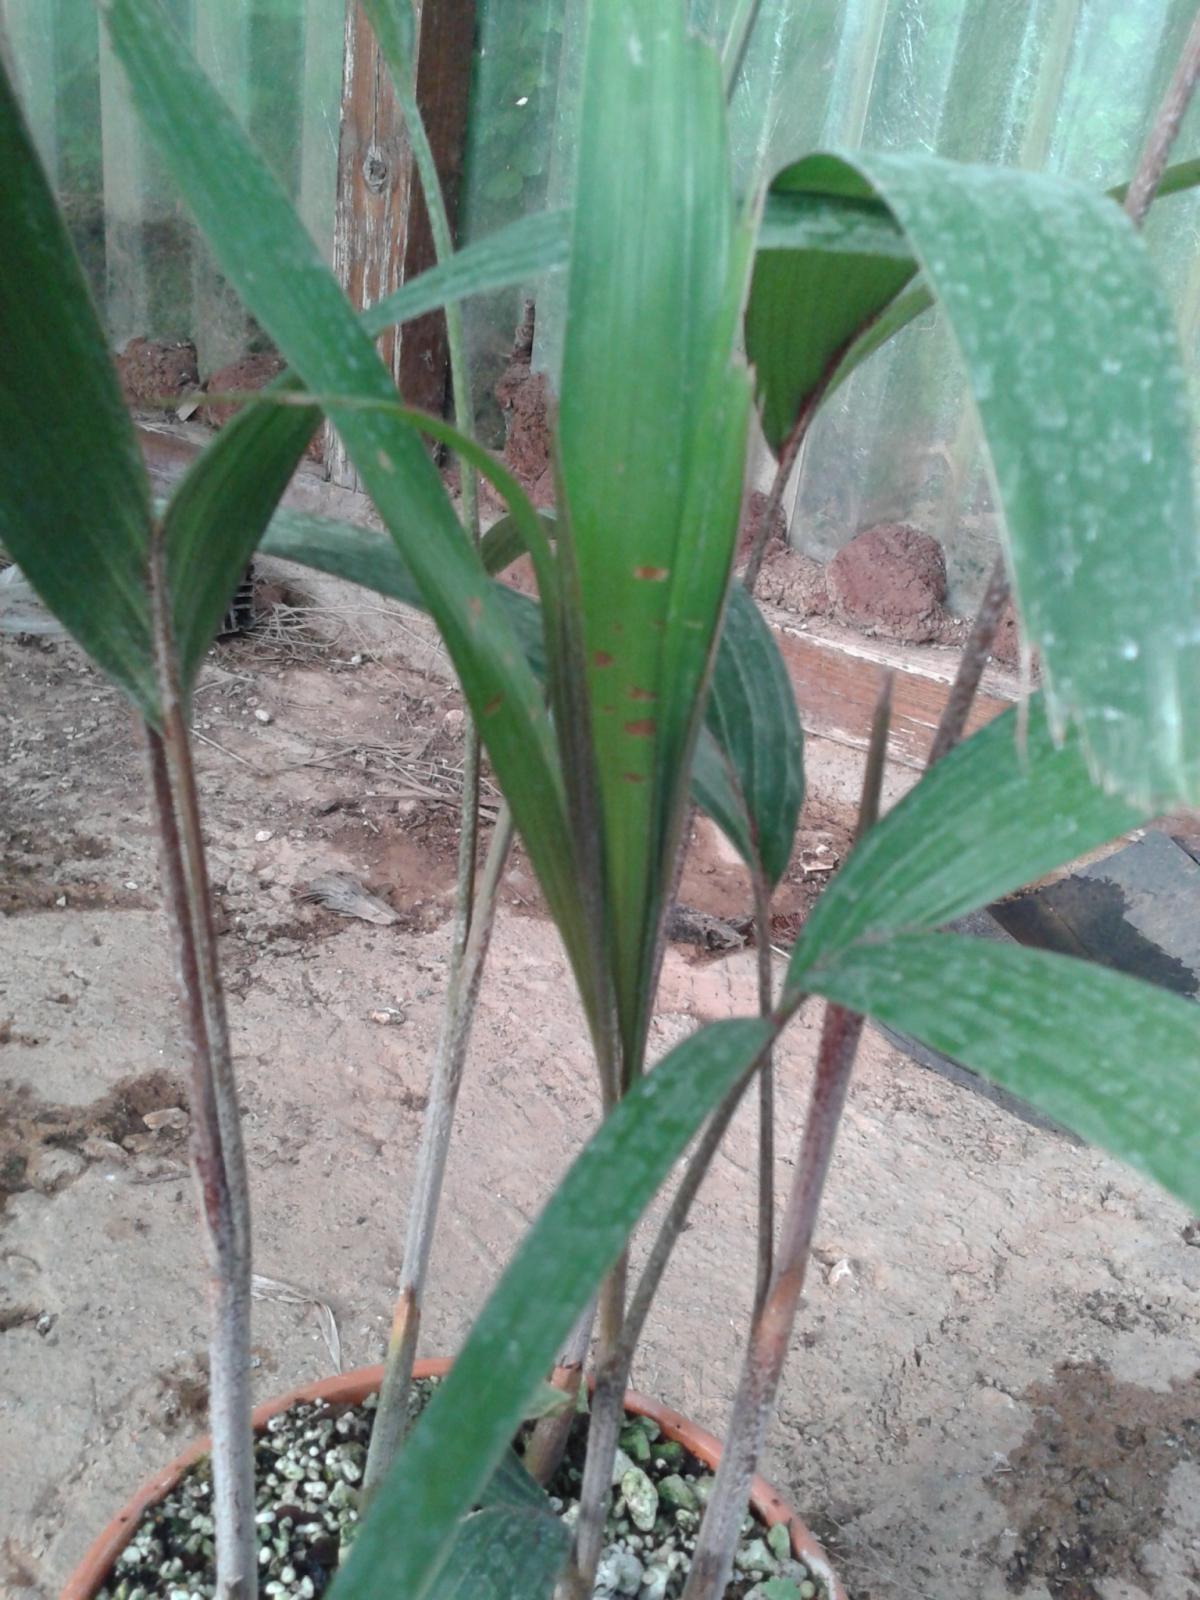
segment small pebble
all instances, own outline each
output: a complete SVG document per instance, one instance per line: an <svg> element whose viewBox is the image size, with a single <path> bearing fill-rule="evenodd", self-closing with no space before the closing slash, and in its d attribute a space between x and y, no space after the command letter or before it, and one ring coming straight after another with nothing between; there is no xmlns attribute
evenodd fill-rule
<svg viewBox="0 0 1200 1600"><path fill-rule="evenodd" d="M187 1128L189 1121L188 1113L179 1107L169 1107L151 1111L145 1114L142 1119L145 1126L152 1131L158 1131L164 1128L182 1130Z"/></svg>
<svg viewBox="0 0 1200 1600"><path fill-rule="evenodd" d="M263 707L257 707L254 713L255 719L261 724L270 724L273 720L272 713Z"/></svg>
<svg viewBox="0 0 1200 1600"><path fill-rule="evenodd" d="M766 1540L769 1548L778 1561L787 1561L791 1554L791 1543L787 1525L782 1521L771 1526L766 1535Z"/></svg>
<svg viewBox="0 0 1200 1600"><path fill-rule="evenodd" d="M273 830L263 828L258 830L255 834L255 843L264 843L270 841L274 836Z"/></svg>

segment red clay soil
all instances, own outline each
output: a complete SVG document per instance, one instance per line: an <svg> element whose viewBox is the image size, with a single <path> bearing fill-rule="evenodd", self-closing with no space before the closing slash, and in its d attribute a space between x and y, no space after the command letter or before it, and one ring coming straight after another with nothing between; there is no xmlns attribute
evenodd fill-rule
<svg viewBox="0 0 1200 1600"><path fill-rule="evenodd" d="M535 504L540 507L552 506L554 499L553 476L550 463L547 387L544 374L531 371L529 357L516 355L497 382L495 394L505 417L506 436L503 454L504 463L526 490Z"/></svg>
<svg viewBox="0 0 1200 1600"><path fill-rule="evenodd" d="M164 342L135 336L114 359L123 398L129 407L142 410L169 410L180 396L199 385L196 348L191 342Z"/></svg>
<svg viewBox="0 0 1200 1600"><path fill-rule="evenodd" d="M834 617L852 627L881 632L904 642L923 643L938 640L945 621L946 567L938 541L907 524L881 524L858 534L832 558L825 572Z"/></svg>
<svg viewBox="0 0 1200 1600"><path fill-rule="evenodd" d="M285 363L275 352L260 352L247 355L209 375L204 386L209 393L217 395L235 391L256 390L264 388L284 370ZM203 405L198 414L199 420L212 428L220 428L234 416L241 407L237 402L216 400Z"/></svg>
<svg viewBox="0 0 1200 1600"><path fill-rule="evenodd" d="M211 374L206 380L204 387L209 394L217 395L240 391L256 391L266 387L286 368L283 361L273 350L248 354ZM211 427L219 429L241 409L239 402L214 400L203 405L198 412L198 420ZM319 430L310 441L305 454L312 459L321 461L323 452L321 432Z"/></svg>
<svg viewBox="0 0 1200 1600"><path fill-rule="evenodd" d="M759 599L802 617L828 617L862 632L908 643L964 644L970 622L945 610L946 574L943 553L935 539L906 524L879 524L856 535L826 565L784 544L782 533L770 543L757 590ZM1010 600L1003 611L992 650L994 659L1014 671L1019 665L1020 647L1015 613ZM749 550L749 534L745 523L740 548L743 555Z"/></svg>

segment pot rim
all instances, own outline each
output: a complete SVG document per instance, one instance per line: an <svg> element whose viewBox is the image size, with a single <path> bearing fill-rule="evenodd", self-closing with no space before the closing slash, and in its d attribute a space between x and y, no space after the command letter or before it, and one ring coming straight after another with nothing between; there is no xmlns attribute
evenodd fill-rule
<svg viewBox="0 0 1200 1600"><path fill-rule="evenodd" d="M164 1498L193 1463L209 1452L210 1440L204 1435L145 1480L97 1536L67 1579L59 1600L92 1600L110 1575L117 1557L130 1541L143 1512ZM787 1524L794 1555L825 1583L830 1600L846 1600L846 1594L822 1547L783 1495L759 1475L752 1480L751 1507L766 1525ZM357 1404L381 1385L383 1366L373 1365L294 1387L254 1408L250 1419L255 1432L261 1431L272 1417L303 1401L322 1400L331 1404ZM679 1443L706 1466L715 1470L721 1451L720 1441L682 1414L647 1396L630 1389L625 1395L625 1412L655 1420L666 1437ZM444 1377L453 1363L449 1358L428 1358L414 1363L414 1378Z"/></svg>

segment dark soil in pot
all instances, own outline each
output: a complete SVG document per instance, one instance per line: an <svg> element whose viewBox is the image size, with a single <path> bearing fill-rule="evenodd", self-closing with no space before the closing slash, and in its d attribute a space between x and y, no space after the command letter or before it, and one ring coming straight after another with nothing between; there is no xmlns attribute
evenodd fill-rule
<svg viewBox="0 0 1200 1600"><path fill-rule="evenodd" d="M374 1394L358 1405L305 1400L271 1418L255 1439L261 1594L277 1600L319 1600L336 1572L343 1535L357 1520L356 1504L375 1403ZM700 1516L713 1481L710 1470L648 1417L628 1417L614 1474L614 1493L596 1591L597 1600L672 1600L681 1593ZM162 1500L147 1508L97 1600L190 1600L213 1595L211 1483L207 1457L192 1465ZM770 1529L749 1515L744 1522L729 1600L826 1600L825 1585L792 1555L785 1523ZM573 1518L587 1435L587 1416L577 1417L561 1469L549 1487L553 1505L569 1520ZM436 1379L418 1384L418 1403L426 1399Z"/></svg>

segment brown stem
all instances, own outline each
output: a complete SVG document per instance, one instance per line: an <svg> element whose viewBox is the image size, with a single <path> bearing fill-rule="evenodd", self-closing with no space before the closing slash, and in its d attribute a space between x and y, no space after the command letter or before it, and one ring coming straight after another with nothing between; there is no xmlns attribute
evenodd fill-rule
<svg viewBox="0 0 1200 1600"><path fill-rule="evenodd" d="M151 790L158 819L167 907L190 1057L191 1157L209 1262L212 1321L209 1339L210 1421L218 1600L254 1600L258 1583L250 1387L251 1241L248 1186L227 1021L219 970L195 778L187 726L181 707L160 542L157 531L150 551L155 653L162 718L162 732L147 728Z"/></svg>
<svg viewBox="0 0 1200 1600"><path fill-rule="evenodd" d="M460 826L456 870L455 898L453 914L451 971L461 965L473 917L476 867L479 839L480 761L480 740L474 722L468 717L464 736L463 753L463 787L460 810Z"/></svg>
<svg viewBox="0 0 1200 1600"><path fill-rule="evenodd" d="M621 1333L624 1326L628 1255L627 1247L600 1287L595 1383L591 1399L587 1448L579 1495L579 1508L572 1559L558 1586L558 1596L591 1597L601 1550L611 1484L612 1463L623 1417L624 1383L618 1381Z"/></svg>
<svg viewBox="0 0 1200 1600"><path fill-rule="evenodd" d="M771 534L791 473L826 385L820 384L807 398L781 448L774 477L755 532L749 556L742 574L742 582L748 594L753 595Z"/></svg>
<svg viewBox="0 0 1200 1600"><path fill-rule="evenodd" d="M493 925L498 892L513 837L512 816L505 805L496 824L481 879L476 908L462 959L451 975L444 1026L424 1116L399 1289L364 1478L364 1497L368 1500L391 1463L407 1429L409 1395L432 1244L446 1166L456 1104Z"/></svg>
<svg viewBox="0 0 1200 1600"><path fill-rule="evenodd" d="M773 1409L806 1274L819 1209L864 1019L830 1003L826 1010L804 1137L780 1231L774 1271L766 1297L754 1317L721 1460L697 1540L683 1600L720 1600L730 1579L739 1529L748 1503L751 1483ZM860 840L878 817L890 713L891 675L885 676L875 708L856 834Z"/></svg>
<svg viewBox="0 0 1200 1600"><path fill-rule="evenodd" d="M1171 149L1200 76L1200 15L1198 11L1176 68L1140 156L1138 166L1124 198L1124 209L1135 226L1142 226L1165 169ZM933 767L960 740L984 669L989 658L999 619L1009 595L1009 585L1003 555L997 558L964 651L954 683L935 734L927 765Z"/></svg>
<svg viewBox="0 0 1200 1600"><path fill-rule="evenodd" d="M781 447L775 475L754 536L749 557L740 577L747 593L753 595L758 579L767 544L793 468L816 413L838 374L848 351L872 326L879 316L876 312L862 324L851 338L845 341L830 354L821 373L801 405L792 426Z"/></svg>
<svg viewBox="0 0 1200 1600"><path fill-rule="evenodd" d="M562 1590L564 1596L591 1595L602 1547L614 1458L623 1413L622 1406L636 1348L663 1275L697 1193L749 1082L749 1074L743 1077L711 1116L674 1194L643 1267L618 1338L608 1356L598 1367L592 1401L587 1454L579 1497L580 1506L571 1571Z"/></svg>
<svg viewBox="0 0 1200 1600"><path fill-rule="evenodd" d="M532 1430L523 1453L524 1465L534 1479L544 1485L549 1483L561 1463L575 1418L575 1405L582 1382L584 1365L590 1345L597 1312L597 1301L595 1296L578 1320L558 1363L559 1371L554 1380L573 1404L553 1415L540 1418Z"/></svg>
<svg viewBox="0 0 1200 1600"><path fill-rule="evenodd" d="M757 1251L757 1270L754 1303L756 1309L761 1306L769 1285L773 1266L775 1219L775 1144L774 1069L773 1054L768 1052L759 1071L759 1117ZM770 1016L774 1006L770 932L770 889L760 866L752 870L760 1015Z"/></svg>
<svg viewBox="0 0 1200 1600"><path fill-rule="evenodd" d="M794 1183L781 1229L776 1270L763 1306L755 1318L715 1482L700 1531L683 1600L719 1600L729 1583L739 1530L748 1502L751 1484L773 1409L806 1274L819 1207L864 1019L833 1005L827 1006L810 1106Z"/></svg>
<svg viewBox="0 0 1200 1600"><path fill-rule="evenodd" d="M927 763L928 768L934 766L961 738L985 667L989 659L1000 618L1009 595L1009 583L1003 554L996 559L982 600L963 650L956 676L937 727Z"/></svg>
<svg viewBox="0 0 1200 1600"><path fill-rule="evenodd" d="M1124 209L1136 228L1142 225L1157 190L1178 132L1200 76L1200 11L1193 22L1182 53L1141 153L1138 164L1124 200Z"/></svg>

